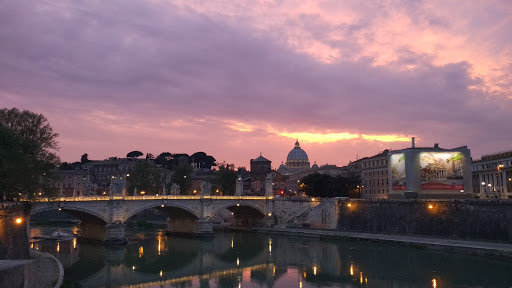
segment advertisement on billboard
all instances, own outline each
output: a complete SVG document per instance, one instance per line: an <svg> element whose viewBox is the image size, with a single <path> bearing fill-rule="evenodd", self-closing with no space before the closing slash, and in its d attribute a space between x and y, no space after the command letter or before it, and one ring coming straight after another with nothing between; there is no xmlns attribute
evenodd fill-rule
<svg viewBox="0 0 512 288"><path fill-rule="evenodd" d="M402 191L406 190L405 166L405 155L406 154L402 153L391 154L390 159L391 174L392 180L391 178L392 184L392 190Z"/></svg>
<svg viewBox="0 0 512 288"><path fill-rule="evenodd" d="M463 157L461 152L422 152L420 155L421 183L421 190L464 190L463 173Z"/></svg>

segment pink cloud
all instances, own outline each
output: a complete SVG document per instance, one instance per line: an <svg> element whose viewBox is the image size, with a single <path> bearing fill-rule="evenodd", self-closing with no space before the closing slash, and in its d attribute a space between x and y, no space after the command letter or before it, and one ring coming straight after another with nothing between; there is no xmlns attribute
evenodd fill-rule
<svg viewBox="0 0 512 288"><path fill-rule="evenodd" d="M356 158L375 154L387 148L399 149L409 145L402 139L417 135L422 146L440 142L442 147L469 146L474 155L509 149L511 128L508 124L512 81L510 74L512 54L508 30L512 13L507 2L464 3L388 1L377 4L358 1L325 1L321 2L265 1L245 3L229 1L150 1L146 2L130 1L89 2L78 5L68 2L45 2L17 1L6 3L0 13L0 100L1 106L28 109L45 114L60 135L61 156L66 161L76 161L85 152L95 159L124 155L134 149L155 154L166 151L190 153L204 151L222 161L233 162L238 166L245 166L261 152L276 165L285 160L296 135L338 135L340 139L327 143L303 140L311 161L343 165ZM401 138L393 142L382 141L391 135ZM339 135L359 135L345 140ZM445 5L453 5L462 9L448 9Z"/></svg>

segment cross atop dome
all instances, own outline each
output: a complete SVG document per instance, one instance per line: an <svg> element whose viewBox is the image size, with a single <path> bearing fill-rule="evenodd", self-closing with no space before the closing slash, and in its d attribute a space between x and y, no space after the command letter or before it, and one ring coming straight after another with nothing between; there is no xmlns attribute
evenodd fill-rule
<svg viewBox="0 0 512 288"><path fill-rule="evenodd" d="M298 137L295 144L295 148L300 148L300 143L299 145Z"/></svg>

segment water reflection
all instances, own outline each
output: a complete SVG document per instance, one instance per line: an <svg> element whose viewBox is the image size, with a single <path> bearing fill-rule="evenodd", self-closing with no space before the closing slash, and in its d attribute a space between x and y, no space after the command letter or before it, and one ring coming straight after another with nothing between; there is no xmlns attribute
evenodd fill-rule
<svg viewBox="0 0 512 288"><path fill-rule="evenodd" d="M510 287L512 283L509 274L512 269L512 264L478 257L402 247L391 245L323 240L305 238L272 236L257 234L231 233L220 233L208 241L199 239L166 236L164 231L128 232L129 242L126 246L110 247L85 243L76 240L62 241L42 241L31 243L31 248L51 252L62 262L65 269L65 282L69 285L75 283L83 287L127 287L134 285L145 287L343 287L453 287L457 286L472 287ZM56 230L48 231L35 226L31 232L50 234Z"/></svg>

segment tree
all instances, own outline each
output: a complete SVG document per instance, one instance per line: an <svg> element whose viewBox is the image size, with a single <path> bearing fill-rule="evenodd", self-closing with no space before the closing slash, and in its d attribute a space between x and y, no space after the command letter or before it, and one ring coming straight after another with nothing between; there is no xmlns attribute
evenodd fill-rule
<svg viewBox="0 0 512 288"><path fill-rule="evenodd" d="M18 196L35 197L36 193L43 188L42 179L43 175L60 162L59 157L54 153L59 149L57 140L58 134L54 132L47 119L41 114L34 113L27 110L21 111L16 108L8 109L5 108L0 110L0 200L11 199Z"/></svg>
<svg viewBox="0 0 512 288"><path fill-rule="evenodd" d="M358 177L345 177L339 176L335 177L325 174L313 173L303 178L299 187L301 191L307 193L305 194L311 197L348 197L355 198L359 197L357 185L360 185L360 181Z"/></svg>
<svg viewBox="0 0 512 288"><path fill-rule="evenodd" d="M75 167L71 164L67 162L62 162L59 166L59 170L75 170Z"/></svg>
<svg viewBox="0 0 512 288"><path fill-rule="evenodd" d="M154 163L158 165L160 165L164 168L168 168L169 169L171 168L171 164L170 161L172 158L172 154L169 152L163 152L154 159Z"/></svg>
<svg viewBox="0 0 512 288"><path fill-rule="evenodd" d="M180 185L180 195L184 195L188 194L188 189L190 189L192 185L191 186L191 181L192 181L191 177L193 170L187 163L182 163L177 166L176 166L173 174L171 178L171 182Z"/></svg>
<svg viewBox="0 0 512 288"><path fill-rule="evenodd" d="M208 155L204 152L196 152L190 156L190 161L194 163L195 163L197 168L202 168L211 169L212 166L216 166L216 160L213 156Z"/></svg>
<svg viewBox="0 0 512 288"><path fill-rule="evenodd" d="M172 154L172 157L169 162L170 167L168 167L172 170L181 165L189 164L189 154L179 153L177 154Z"/></svg>
<svg viewBox="0 0 512 288"><path fill-rule="evenodd" d="M151 160L155 158L153 154L151 153L147 153L146 156L146 160Z"/></svg>
<svg viewBox="0 0 512 288"><path fill-rule="evenodd" d="M132 194L136 187L138 192L143 191L149 194L156 194L160 192L163 181L162 177L159 171L155 167L151 167L150 163L147 161L141 161L136 164L134 168L130 174L130 185L128 189Z"/></svg>
<svg viewBox="0 0 512 288"><path fill-rule="evenodd" d="M132 151L128 153L126 157L129 158L137 158L144 155L143 154L143 153L139 151Z"/></svg>
<svg viewBox="0 0 512 288"><path fill-rule="evenodd" d="M88 158L88 154L86 153L81 156L81 160L80 162L81 164L85 164L89 162L91 162Z"/></svg>
<svg viewBox="0 0 512 288"><path fill-rule="evenodd" d="M234 164L229 164L223 163L217 166L219 169L217 175L213 180L213 184L219 188L221 192L225 195L235 195L235 187L236 181L238 174L234 169Z"/></svg>

